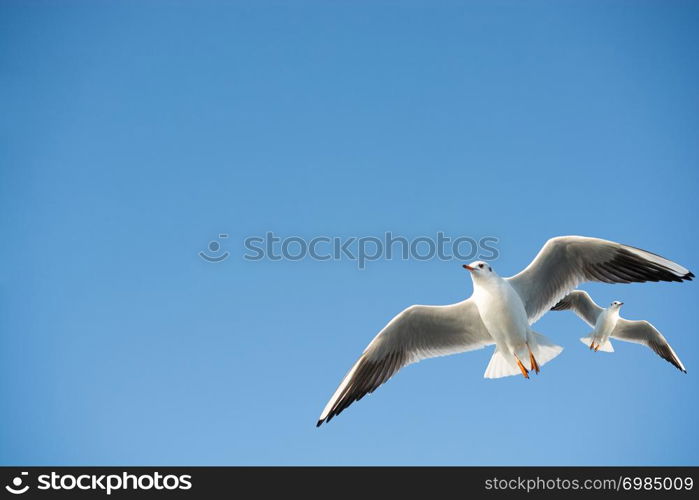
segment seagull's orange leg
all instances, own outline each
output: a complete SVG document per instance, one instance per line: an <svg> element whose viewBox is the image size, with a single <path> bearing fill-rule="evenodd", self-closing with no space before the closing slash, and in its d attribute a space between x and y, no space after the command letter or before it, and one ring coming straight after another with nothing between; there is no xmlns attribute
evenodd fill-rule
<svg viewBox="0 0 699 500"><path fill-rule="evenodd" d="M515 357L517 361L518 366L520 369L523 375L526 379L529 379L529 372L518 357L515 354Z"/></svg>
<svg viewBox="0 0 699 500"><path fill-rule="evenodd" d="M595 346L594 343L594 338L591 342L590 346L589 347L590 350L593 350Z"/></svg>
<svg viewBox="0 0 699 500"><path fill-rule="evenodd" d="M530 363L531 369L535 371L537 375L538 374L540 373L540 367L527 343L530 359Z"/></svg>
<svg viewBox="0 0 699 500"><path fill-rule="evenodd" d="M594 352L597 352L599 349L601 345L602 344L597 344L594 349Z"/></svg>

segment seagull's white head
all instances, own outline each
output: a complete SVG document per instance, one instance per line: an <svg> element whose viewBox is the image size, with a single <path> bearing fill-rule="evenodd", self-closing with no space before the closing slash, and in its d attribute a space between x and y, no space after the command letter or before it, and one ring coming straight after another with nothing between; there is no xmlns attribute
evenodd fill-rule
<svg viewBox="0 0 699 500"><path fill-rule="evenodd" d="M476 261L467 265L463 265L463 268L467 269L470 273L473 280L481 282L490 280L497 277L497 274L489 264L483 261Z"/></svg>
<svg viewBox="0 0 699 500"><path fill-rule="evenodd" d="M614 301L610 304L610 308L619 310L624 303L619 301Z"/></svg>

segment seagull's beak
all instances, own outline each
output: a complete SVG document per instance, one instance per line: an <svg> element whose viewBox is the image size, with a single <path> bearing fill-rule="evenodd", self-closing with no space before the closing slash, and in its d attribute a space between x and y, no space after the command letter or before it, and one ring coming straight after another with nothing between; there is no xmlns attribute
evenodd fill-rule
<svg viewBox="0 0 699 500"><path fill-rule="evenodd" d="M624 302L620 302L619 305L620 306L624 305Z"/></svg>
<svg viewBox="0 0 699 500"><path fill-rule="evenodd" d="M468 270L469 271L473 271L476 269L468 265L464 264L463 267L463 268Z"/></svg>

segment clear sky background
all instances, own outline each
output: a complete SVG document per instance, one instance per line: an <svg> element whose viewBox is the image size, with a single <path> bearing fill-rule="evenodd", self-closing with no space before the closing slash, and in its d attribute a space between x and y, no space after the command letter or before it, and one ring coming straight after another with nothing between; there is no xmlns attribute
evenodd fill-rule
<svg viewBox="0 0 699 500"><path fill-rule="evenodd" d="M68 2L3 1L0 12L0 464L698 464L699 337L694 319L699 295L695 282L584 286L600 303L623 300L625 318L650 320L665 334L689 370L686 376L644 347L616 342L614 354L591 353L578 341L590 328L570 313L549 313L534 327L566 348L534 378L482 379L493 348L414 364L322 428L313 426L322 408L355 358L393 315L411 304L450 304L471 295L471 281L458 261L379 260L360 272L352 261L245 262L242 238L271 231L286 236L408 235L498 236L500 256L492 265L505 277L522 269L550 236L578 234L608 238L657 252L698 272L697 193L699 170L699 3L682 1L408 2ZM215 265L196 255L221 232L231 235L222 245L231 257Z"/></svg>

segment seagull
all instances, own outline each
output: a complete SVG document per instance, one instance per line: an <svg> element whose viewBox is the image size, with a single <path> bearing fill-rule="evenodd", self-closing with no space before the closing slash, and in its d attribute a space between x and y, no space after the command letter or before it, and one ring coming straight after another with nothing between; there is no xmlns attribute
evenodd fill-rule
<svg viewBox="0 0 699 500"><path fill-rule="evenodd" d="M373 339L347 373L321 413L316 425L328 422L354 402L375 390L405 366L429 358L471 351L495 344L495 349L484 375L488 379L520 374L528 379L530 370L539 373L541 367L560 353L563 348L554 344L546 337L534 331L529 327L571 291L584 282L624 283L654 281L680 282L693 279L694 274L682 266L648 251L602 239L578 236L560 236L548 240L531 263L519 273L507 278L500 277L490 265L480 260L463 267L469 271L473 284L473 293L470 298L455 304L441 306L413 305L396 315Z"/></svg>
<svg viewBox="0 0 699 500"><path fill-rule="evenodd" d="M570 293L551 309L556 311L572 309L578 316L594 328L590 335L579 339L593 351L615 352L609 338L646 345L662 358L669 362L686 374L686 369L663 335L650 323L644 320L636 321L631 321L620 317L620 310L624 302L614 301L605 309L596 304L586 291L577 290Z"/></svg>

